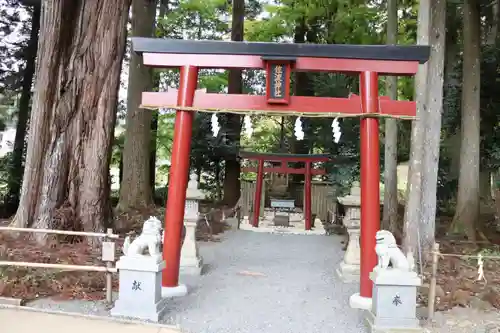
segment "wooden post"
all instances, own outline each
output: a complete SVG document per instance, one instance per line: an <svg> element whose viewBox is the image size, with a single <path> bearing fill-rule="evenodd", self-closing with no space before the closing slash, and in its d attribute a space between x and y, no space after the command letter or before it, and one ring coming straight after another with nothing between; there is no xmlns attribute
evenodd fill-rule
<svg viewBox="0 0 500 333"><path fill-rule="evenodd" d="M106 302L109 304L113 303L112 302L112 272L107 270L106 275ZM113 238L109 237L113 235L113 229L109 228L108 228L106 234L107 232L108 237L106 237L105 241L112 241L112 239ZM106 267L110 269L114 268L113 267L113 262L109 261L106 261Z"/></svg>
<svg viewBox="0 0 500 333"><path fill-rule="evenodd" d="M254 200L254 204L253 219L252 223L253 227L258 227L259 223L260 212L261 198L263 181L264 165L264 160L259 158L258 165L255 195Z"/></svg>
<svg viewBox="0 0 500 333"><path fill-rule="evenodd" d="M190 111L186 111L181 109L176 112L170 173L169 180L168 199L166 205L163 256L166 263L166 267L163 272L162 281L163 287L177 287L178 285L180 260L184 212L185 208L186 193L190 163L190 150L194 113ZM183 66L180 71L180 82L177 99L177 106L182 107L193 105L194 96L198 81L198 68L193 66Z"/></svg>
<svg viewBox="0 0 500 333"><path fill-rule="evenodd" d="M367 115L361 119L360 148L361 152L360 156L361 172L361 231L360 240L361 252L360 275L360 296L369 298L372 297L372 282L369 277L370 273L377 264L377 256L375 252L375 247L376 243L375 236L376 232L380 229L380 191L379 187L380 177L379 152L379 136L378 119L374 117L370 117L370 114L377 113L379 106L378 83L378 73L366 71L360 73L360 91L362 106L362 112Z"/></svg>
<svg viewBox="0 0 500 333"><path fill-rule="evenodd" d="M312 220L311 222L312 217L311 208L311 172L311 162L307 161L306 163L305 161L305 176L304 193L304 208L305 226L305 230L311 230L312 226Z"/></svg>
<svg viewBox="0 0 500 333"><path fill-rule="evenodd" d="M439 254L439 244L435 243L433 246L432 260L432 264L431 279L429 284L428 305L428 320L432 320L435 310L436 283L436 279L438 266Z"/></svg>

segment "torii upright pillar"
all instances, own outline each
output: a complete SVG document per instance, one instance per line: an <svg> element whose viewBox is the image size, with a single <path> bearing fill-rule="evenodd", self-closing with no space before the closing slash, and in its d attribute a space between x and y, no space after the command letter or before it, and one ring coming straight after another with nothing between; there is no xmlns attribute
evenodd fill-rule
<svg viewBox="0 0 500 333"><path fill-rule="evenodd" d="M181 242L183 223L190 159L189 160L194 113L186 110L182 110L182 107L189 107L193 105L195 91L198 83L198 68L194 66L183 66L180 70L180 83L177 98L177 102L178 108L176 112L175 125L172 149L172 155L169 179L168 198L166 205L163 255L166 265L162 277L162 297L184 296L187 292L187 288L183 285L179 285L179 277L181 246Z"/></svg>
<svg viewBox="0 0 500 333"><path fill-rule="evenodd" d="M360 241L361 245L360 290L360 297L372 298L372 282L369 278L369 274L373 268L377 263L377 257L374 251L376 243L374 236L380 227L380 191L379 187L380 179L379 150L379 122L377 117L370 117L370 114L378 114L378 108L379 99L378 90L378 73L365 71L360 73L360 91L363 113L367 115L361 118L360 144L361 184L361 232Z"/></svg>

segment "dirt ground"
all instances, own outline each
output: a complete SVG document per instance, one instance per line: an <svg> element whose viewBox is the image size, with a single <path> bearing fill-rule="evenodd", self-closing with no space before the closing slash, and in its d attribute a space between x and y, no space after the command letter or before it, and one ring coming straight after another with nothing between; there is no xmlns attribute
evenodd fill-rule
<svg viewBox="0 0 500 333"><path fill-rule="evenodd" d="M65 299L101 300L105 298L105 274L97 272L84 272L67 270L59 271L51 269L41 269L7 266L0 266L0 296L22 299L27 301L42 297L50 296ZM93 249L85 242L75 237L70 237L54 239L44 246L37 245L26 233L16 238L9 232L0 232L0 260L7 261L67 264L78 265L104 265L100 259L101 249ZM117 231L122 236L116 243L116 258L122 255L121 250L125 235L139 234L143 221L153 215L163 220L164 209L151 209L133 214L120 214L115 217L117 223L128 226L128 228ZM229 227L221 221L222 213L205 207L204 210L208 215L199 220L196 237L200 241L218 241L217 235L221 233ZM118 278L114 274L113 283L113 290L118 291ZM8 225L8 221L3 220L2 225Z"/></svg>

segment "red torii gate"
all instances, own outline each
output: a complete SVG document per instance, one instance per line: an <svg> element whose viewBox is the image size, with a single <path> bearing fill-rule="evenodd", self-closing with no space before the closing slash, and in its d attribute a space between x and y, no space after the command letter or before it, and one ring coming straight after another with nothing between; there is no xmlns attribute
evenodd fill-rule
<svg viewBox="0 0 500 333"><path fill-rule="evenodd" d="M305 230L311 230L312 226L311 197L311 175L322 175L326 174L326 170L322 169L312 169L312 163L317 162L326 162L330 160L330 155L326 154L282 154L247 152L243 151L239 154L241 158L253 160L258 160L258 168L244 167L240 170L243 172L257 172L253 217L252 222L253 227L258 227L259 223L259 219L261 198L262 188L264 173L269 172L287 174L305 174L304 187L304 206ZM303 162L306 168L296 168L288 167L288 162ZM264 161L277 162L281 163L279 167L264 167Z"/></svg>
<svg viewBox="0 0 500 333"><path fill-rule="evenodd" d="M261 112L271 115L297 115L315 117L357 116L361 118L360 156L361 164L361 251L360 296L371 297L373 287L368 275L377 263L375 251L375 234L380 225L379 194L380 169L379 160L379 137L378 118L386 116L413 119L416 114L416 104L409 101L394 101L378 96L378 75L415 75L420 64L428 60L430 50L429 46L347 45L339 44L331 45L176 40L132 37L133 51L142 54L144 65L165 68L180 68L180 80L179 89L166 92L144 92L142 98L143 108L176 108L176 114L167 205L165 219L164 257L166 264L162 281L163 287L176 288L178 284L183 219L189 168L189 159L194 111L208 111L238 113ZM197 89L199 68L234 69L267 69L266 96L245 95L211 94ZM339 72L360 75L360 96L352 95L348 98L331 98L290 96L290 77L292 71Z"/></svg>

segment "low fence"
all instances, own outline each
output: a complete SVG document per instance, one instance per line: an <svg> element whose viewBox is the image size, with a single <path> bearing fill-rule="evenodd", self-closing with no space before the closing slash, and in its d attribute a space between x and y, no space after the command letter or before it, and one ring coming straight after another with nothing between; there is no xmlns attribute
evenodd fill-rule
<svg viewBox="0 0 500 333"><path fill-rule="evenodd" d="M115 259L115 244L114 240L119 239L119 235L113 233L113 229L107 229L107 233L83 232L69 231L46 229L20 228L13 227L0 227L0 231L13 232L36 233L65 235L72 236L78 236L103 238L101 254L101 260L105 262L105 266L75 265L44 263L26 262L4 261L0 261L0 266L9 266L26 267L52 269L95 272L102 272L106 273L106 301L111 304L112 300L112 274L117 272L117 268L114 267Z"/></svg>
<svg viewBox="0 0 500 333"><path fill-rule="evenodd" d="M500 261L500 256L496 255L486 255L481 253L475 254L444 253L440 251L440 246L438 243L434 243L432 251L427 254L432 255L431 268L429 283L428 308L427 319L432 320L435 312L437 293L436 293L439 262L439 258L443 259L446 257L452 257L461 259L476 260L477 274L476 282L484 281L485 285L487 284L484 269L484 260Z"/></svg>

